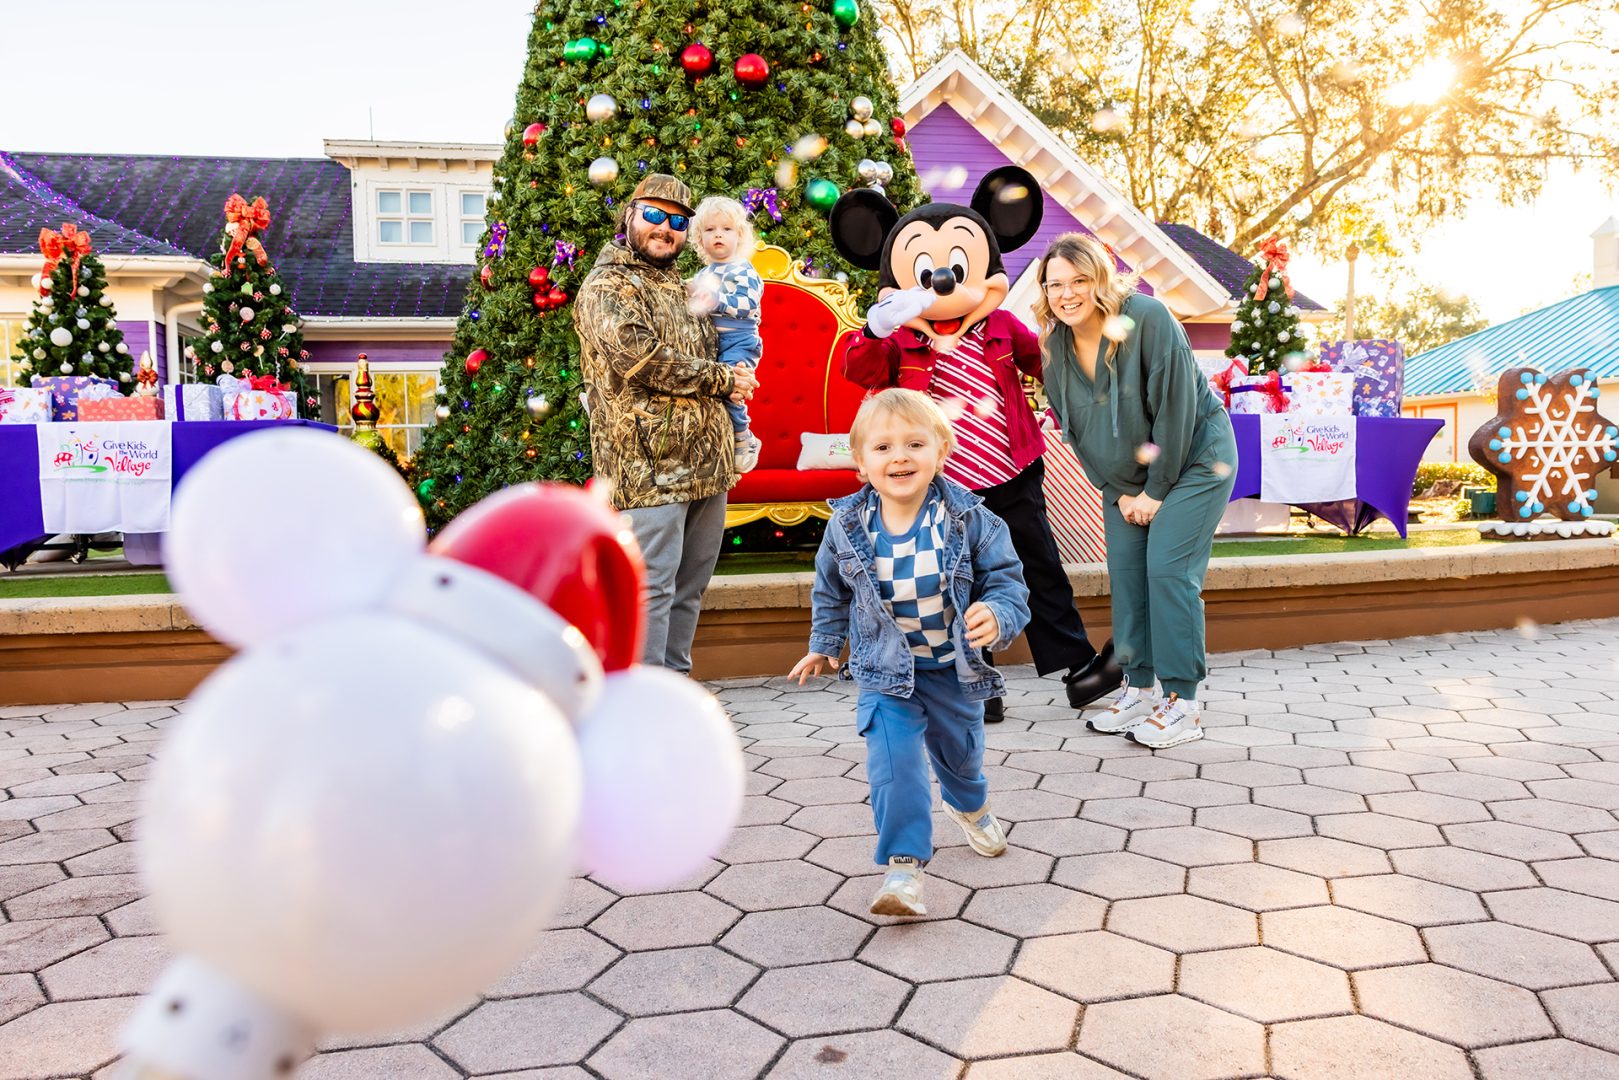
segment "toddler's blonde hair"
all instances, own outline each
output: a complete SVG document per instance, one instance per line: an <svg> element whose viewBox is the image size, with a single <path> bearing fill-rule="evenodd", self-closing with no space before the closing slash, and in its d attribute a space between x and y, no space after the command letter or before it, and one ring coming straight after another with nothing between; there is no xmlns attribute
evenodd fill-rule
<svg viewBox="0 0 1619 1080"><path fill-rule="evenodd" d="M729 197L711 196L702 200L696 208L692 223L699 255L705 264L712 261L708 253L701 243L701 233L705 225L721 221L729 222L736 228L738 236L738 246L732 261L750 261L757 245L757 238L745 207L738 201Z"/></svg>
<svg viewBox="0 0 1619 1080"><path fill-rule="evenodd" d="M861 405L852 423L850 433L850 450L858 465L862 456L867 430L879 414L887 414L930 430L938 439L942 448L941 461L955 449L955 441L951 424L936 402L928 395L917 391L899 388L888 388L866 399Z"/></svg>

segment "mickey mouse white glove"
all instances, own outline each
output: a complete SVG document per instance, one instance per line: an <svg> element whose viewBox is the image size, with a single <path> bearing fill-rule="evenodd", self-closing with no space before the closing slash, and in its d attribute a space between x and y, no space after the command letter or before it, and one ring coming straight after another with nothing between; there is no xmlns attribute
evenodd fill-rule
<svg viewBox="0 0 1619 1080"><path fill-rule="evenodd" d="M886 338L907 322L923 314L937 297L931 290L919 287L895 292L868 308L866 328L871 337Z"/></svg>

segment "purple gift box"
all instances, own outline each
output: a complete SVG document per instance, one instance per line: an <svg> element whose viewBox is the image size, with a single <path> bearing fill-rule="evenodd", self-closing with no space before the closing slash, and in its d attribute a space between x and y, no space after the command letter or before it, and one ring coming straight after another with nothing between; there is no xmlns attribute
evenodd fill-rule
<svg viewBox="0 0 1619 1080"><path fill-rule="evenodd" d="M1366 417L1400 417L1403 400L1403 367L1405 356L1402 345L1398 341L1377 339L1327 342L1321 345L1320 359L1338 372L1348 374L1354 378L1353 409L1355 415Z"/></svg>
<svg viewBox="0 0 1619 1080"><path fill-rule="evenodd" d="M119 393L117 382L92 376L37 376L32 377L32 386L37 389L49 389L51 396L53 421L74 421L78 420L77 405L79 395L88 388L98 386L107 388L93 392L92 396L108 396Z"/></svg>

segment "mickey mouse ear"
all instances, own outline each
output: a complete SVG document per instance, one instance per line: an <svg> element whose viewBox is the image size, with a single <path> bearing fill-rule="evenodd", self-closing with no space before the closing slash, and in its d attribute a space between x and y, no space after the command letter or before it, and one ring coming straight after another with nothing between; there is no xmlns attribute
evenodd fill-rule
<svg viewBox="0 0 1619 1080"><path fill-rule="evenodd" d="M994 169L983 177L974 193L971 207L989 223L1003 253L1018 249L1033 238L1040 226L1043 215L1043 196L1031 174L1019 166L1009 165Z"/></svg>
<svg viewBox="0 0 1619 1080"><path fill-rule="evenodd" d="M862 269L875 270L880 268L883 249L888 235L898 221L898 211L886 197L869 188L854 189L840 197L830 213L829 226L834 244L840 255L851 264Z"/></svg>

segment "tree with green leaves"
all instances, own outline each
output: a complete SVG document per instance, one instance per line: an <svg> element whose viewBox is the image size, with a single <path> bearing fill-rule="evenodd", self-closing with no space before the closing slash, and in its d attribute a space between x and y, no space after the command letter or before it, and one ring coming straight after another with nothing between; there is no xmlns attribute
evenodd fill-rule
<svg viewBox="0 0 1619 1080"><path fill-rule="evenodd" d="M94 252L92 238L72 223L64 223L60 230L41 230L41 247L46 263L36 280L40 294L31 311L24 332L16 343L17 367L38 376L94 376L115 381L127 391L132 381L132 360L116 322L116 311L111 297L105 291L108 282L103 264Z"/></svg>
<svg viewBox="0 0 1619 1080"><path fill-rule="evenodd" d="M872 289L870 276L843 265L830 240L825 216L843 190L876 183L904 210L921 196L874 21L856 0L602 0L595 5L542 0L535 9L526 65L501 158L496 162L479 265L442 372L437 417L413 463L418 493L435 527L485 496L514 482L545 479L581 482L592 474L571 305L600 248L614 241L619 206L646 173L669 173L688 183L696 198L727 194L748 206L761 243L783 247L809 275L849 275L856 294ZM700 265L689 241L682 269L689 277Z"/></svg>
<svg viewBox="0 0 1619 1080"><path fill-rule="evenodd" d="M1422 284L1403 294L1392 294L1381 300L1369 297L1356 300L1354 335L1361 339L1380 338L1401 341L1407 356L1414 356L1489 327L1490 323L1470 297L1438 287ZM1344 304L1340 299L1334 310L1335 318L1342 320Z"/></svg>
<svg viewBox="0 0 1619 1080"><path fill-rule="evenodd" d="M1306 344L1299 318L1300 310L1293 302L1293 289L1287 270L1289 255L1286 243L1272 236L1262 246L1260 255L1248 277L1231 325L1231 341L1226 350L1226 356L1245 360L1249 374L1262 374L1283 369L1289 355L1304 352Z"/></svg>

